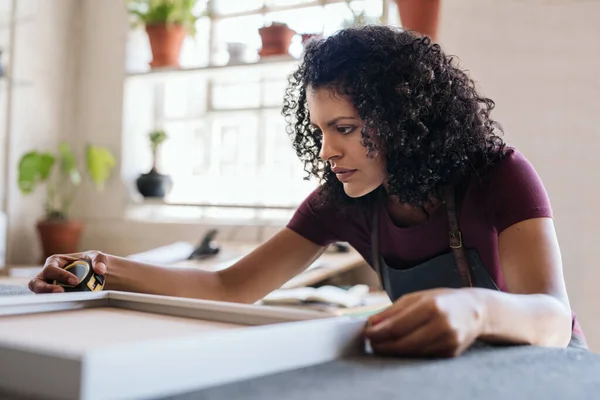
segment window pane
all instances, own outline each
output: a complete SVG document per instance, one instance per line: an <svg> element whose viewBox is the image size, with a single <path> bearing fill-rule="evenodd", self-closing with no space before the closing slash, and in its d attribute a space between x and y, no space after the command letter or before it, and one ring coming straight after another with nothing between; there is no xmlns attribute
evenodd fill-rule
<svg viewBox="0 0 600 400"><path fill-rule="evenodd" d="M251 179L255 176L258 121L257 116L252 114L228 114L220 116L214 122L212 128L212 136L215 141L213 165L212 166L214 175L223 178Z"/></svg>
<svg viewBox="0 0 600 400"><path fill-rule="evenodd" d="M329 35L351 24L353 20L352 9L356 15L364 11L370 23L376 23L380 20L383 6L382 0L365 0L363 1L352 1L350 4L352 11L345 2L327 5L325 8L324 18L325 22L324 34Z"/></svg>
<svg viewBox="0 0 600 400"><path fill-rule="evenodd" d="M291 139L285 129L285 121L282 116L274 112L265 113L264 130L264 151L259 174L260 178L257 182L257 191L260 190L263 200L269 204L290 205L298 204L316 186L311 182L302 181L304 175L303 164L298 158L293 148Z"/></svg>
<svg viewBox="0 0 600 400"><path fill-rule="evenodd" d="M263 4L263 0L213 0L216 13L221 14L229 14L242 12L256 10L260 9Z"/></svg>
<svg viewBox="0 0 600 400"><path fill-rule="evenodd" d="M162 91L164 95L163 102L163 116L165 119L182 118L190 118L199 116L206 112L206 103L207 97L206 82L204 79L196 77L180 76L174 76L163 81Z"/></svg>
<svg viewBox="0 0 600 400"><path fill-rule="evenodd" d="M126 45L126 63L125 67L127 73L147 71L149 70L149 63L152 58L148 38L146 32L142 29L136 29L129 32Z"/></svg>
<svg viewBox="0 0 600 400"><path fill-rule="evenodd" d="M205 17L206 18L200 18L196 23L196 29L197 31L195 37L187 36L183 43L180 58L180 65L185 68L204 66L208 65L209 55L209 43L210 19Z"/></svg>
<svg viewBox="0 0 600 400"><path fill-rule="evenodd" d="M206 129L201 122L193 122L186 121L182 122L167 122L163 126L169 138L163 144L158 157L159 163L158 167L160 172L170 174L175 177L183 175L190 175L196 166L200 163L206 162L205 157L204 149L195 146L198 133L202 129Z"/></svg>
<svg viewBox="0 0 600 400"><path fill-rule="evenodd" d="M350 21L352 18L352 13L348 7L345 3L336 3L324 6L324 35L330 35L343 27L346 21Z"/></svg>
<svg viewBox="0 0 600 400"><path fill-rule="evenodd" d="M286 23L288 26L299 34L304 33L318 33L322 32L324 23L323 12L323 8L319 6L315 7L311 7L267 13L265 16L265 23L268 25L273 22L279 22Z"/></svg>
<svg viewBox="0 0 600 400"><path fill-rule="evenodd" d="M215 83L212 88L212 109L215 110L235 109L246 108L255 108L260 106L260 82L234 82L232 83Z"/></svg>
<svg viewBox="0 0 600 400"><path fill-rule="evenodd" d="M281 107L283 104L283 98L285 90L287 86L286 80L275 80L265 81L263 84L262 102L264 107Z"/></svg>
<svg viewBox="0 0 600 400"><path fill-rule="evenodd" d="M229 59L228 48L228 43L242 43L246 45L246 57L251 59L257 57L257 53L261 46L261 39L257 29L263 26L263 19L261 15L249 15L251 16L238 17L222 19L215 22L215 44L217 47L215 50L215 58L216 63L221 64L227 63Z"/></svg>
<svg viewBox="0 0 600 400"><path fill-rule="evenodd" d="M396 4L393 0L388 3L388 19L387 24L390 25L397 26L401 26L401 22L399 16L399 12Z"/></svg>

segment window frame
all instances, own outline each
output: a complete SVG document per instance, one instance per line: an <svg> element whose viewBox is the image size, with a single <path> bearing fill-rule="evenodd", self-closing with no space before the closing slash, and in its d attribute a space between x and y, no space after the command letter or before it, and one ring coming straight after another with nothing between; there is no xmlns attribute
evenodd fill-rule
<svg viewBox="0 0 600 400"><path fill-rule="evenodd" d="M295 4L275 6L264 6L267 0L262 1L263 7L252 10L223 14L212 12L215 8L215 0L208 0L207 7L210 13L204 18L208 19L208 35L205 39L208 44L207 65L173 70L154 70L139 72L128 72L126 78L126 92L128 82L140 79L146 80L149 85L153 80L158 90L154 89L153 120L149 123L159 129L165 122L164 91L171 77L180 78L188 74L199 77L204 76L208 86L206 91L205 110L197 116L180 118L182 122L188 121L215 113L242 112L254 113L258 117L259 125L258 130L259 140L265 141L265 127L260 125L265 121L261 114L280 110L281 106L264 106L262 92L258 106L224 111L215 109L213 103L211 81L222 74L249 73L256 68L258 73L268 74L268 70L281 72L285 68L292 68L300 61L293 57L274 57L267 60L231 65L219 65L215 60L216 37L215 32L216 23L220 20L255 15L259 15L264 19L269 12L288 11L318 6L324 9L327 5L345 3L345 0L326 0L300 1ZM190 201L154 200L144 199L139 196L133 196L129 212L137 218L161 219L167 221L174 220L168 208L183 210L187 209L193 218L208 219L230 219L220 211L219 216L212 215L208 210L220 209L225 210L247 210L243 218L238 215L230 217L235 220L281 222L289 217L299 204L290 204L230 203ZM395 6L391 0L380 0L382 5L381 18L382 23L387 23L390 8ZM208 130L211 140L215 133L209 126ZM317 189L317 182L312 181L313 188ZM352 0L358 4L362 0ZM129 176L133 176L131 169ZM287 212L286 216L281 215ZM208 125L212 125L212 120ZM269 215L270 210L273 215Z"/></svg>

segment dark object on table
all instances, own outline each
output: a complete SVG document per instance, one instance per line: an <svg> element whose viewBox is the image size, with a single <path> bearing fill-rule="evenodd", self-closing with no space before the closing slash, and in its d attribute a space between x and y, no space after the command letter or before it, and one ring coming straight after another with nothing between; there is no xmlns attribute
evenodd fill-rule
<svg viewBox="0 0 600 400"><path fill-rule="evenodd" d="M215 228L207 232L196 249L192 253L189 257L189 259L203 259L212 256L216 255L220 250L218 243L214 239L218 232Z"/></svg>
<svg viewBox="0 0 600 400"><path fill-rule="evenodd" d="M66 284L54 280L53 284L63 287L65 292L85 292L89 291L93 292L98 291L102 291L104 287L104 276L96 274L93 270L91 261L87 259L82 259L73 262L63 267L63 269L67 270L78 278L79 283L75 285Z"/></svg>

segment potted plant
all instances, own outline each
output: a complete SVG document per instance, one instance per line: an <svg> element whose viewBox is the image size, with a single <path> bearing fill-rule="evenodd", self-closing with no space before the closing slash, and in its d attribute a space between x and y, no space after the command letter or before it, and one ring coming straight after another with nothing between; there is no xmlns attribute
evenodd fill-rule
<svg viewBox="0 0 600 400"><path fill-rule="evenodd" d="M164 198L170 191L172 187L172 180L170 176L158 172L158 159L159 149L168 136L164 130L156 130L149 133L149 139L152 152L152 167L150 171L139 176L136 181L137 188L141 195L147 198Z"/></svg>
<svg viewBox="0 0 600 400"><path fill-rule="evenodd" d="M82 180L82 175L75 156L70 147L65 141L59 144L57 153L33 150L24 154L19 161L18 170L18 185L21 193L25 195L32 194L39 185L46 184L46 195L44 211L44 217L39 220L36 225L38 233L42 246L44 259L53 254L60 254L77 252L80 238L83 228L83 222L71 218L70 209ZM85 151L85 168L97 191L103 191L105 183L109 178L116 163L114 157L108 149L87 144Z"/></svg>
<svg viewBox="0 0 600 400"><path fill-rule="evenodd" d="M352 14L352 18L344 20L342 28L359 27L374 24L381 23L381 19L376 18L368 16L368 15L364 9L360 11L356 11L351 5L351 0L345 0L346 5Z"/></svg>
<svg viewBox="0 0 600 400"><path fill-rule="evenodd" d="M208 14L207 12L197 15L195 9L200 0L126 0L128 12L133 16L133 26L143 26L148 36L152 55L151 68L168 67L179 68L179 58L183 42L187 35L194 36L196 32L196 21L201 17Z"/></svg>
<svg viewBox="0 0 600 400"><path fill-rule="evenodd" d="M296 35L295 31L289 28L287 24L278 22L275 22L268 26L265 26L259 29L259 33L261 37L262 45L259 54L260 58L265 57L279 55L288 55L292 38Z"/></svg>

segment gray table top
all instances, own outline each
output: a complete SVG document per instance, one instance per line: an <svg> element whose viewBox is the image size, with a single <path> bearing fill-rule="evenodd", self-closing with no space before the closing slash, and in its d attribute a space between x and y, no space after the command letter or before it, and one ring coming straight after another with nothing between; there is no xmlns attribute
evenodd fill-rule
<svg viewBox="0 0 600 400"><path fill-rule="evenodd" d="M457 358L440 360L416 360L367 356L344 359L329 363L207 389L198 392L172 397L168 400L189 400L194 399L217 400L244 399L329 400L334 399L353 400L376 399L380 400L395 399L428 399L527 400L538 399L553 400L600 399L600 356L586 350L576 349L551 349L527 346L511 347L495 347L477 346Z"/></svg>

